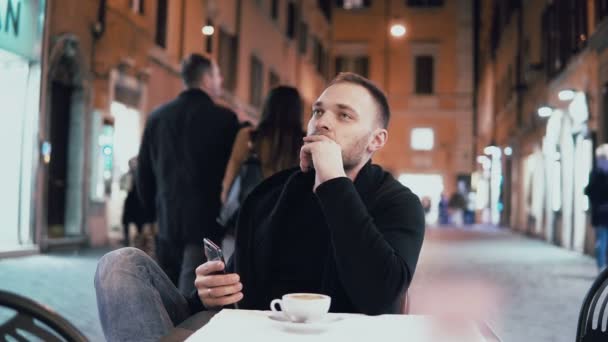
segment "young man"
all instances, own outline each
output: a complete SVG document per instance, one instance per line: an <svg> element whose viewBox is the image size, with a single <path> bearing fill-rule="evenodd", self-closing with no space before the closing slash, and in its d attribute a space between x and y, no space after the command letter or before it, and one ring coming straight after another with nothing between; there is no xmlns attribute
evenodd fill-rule
<svg viewBox="0 0 608 342"><path fill-rule="evenodd" d="M372 314L397 313L413 276L424 236L424 213L418 198L379 167L370 163L371 156L385 145L388 135L389 108L384 94L366 79L354 74L339 74L326 89L314 105L312 116L300 155L300 168L284 171L272 176L255 189L244 203L237 227L235 252L226 269L227 274L213 274L225 268L221 262L207 262L197 268L195 284L197 290L186 300L168 282L154 263L143 254L132 249L124 249L110 253L100 261L96 276L97 299L103 328L108 340L132 337L158 338L196 311L238 303L240 309L268 310L270 300L291 292L313 292L329 294L332 298L331 311ZM133 325L134 316L139 323Z"/></svg>
<svg viewBox="0 0 608 342"><path fill-rule="evenodd" d="M239 125L235 114L223 107L216 105L213 100L222 94L222 79L217 63L200 54L191 54L183 60L181 74L186 89L174 100L161 106L150 115L146 125L139 154L136 182L145 208L156 212L159 228L157 254L160 266L185 296L193 291L194 271L205 259L201 248L204 238L218 239L221 235L216 220L219 213L221 186L227 163Z"/></svg>

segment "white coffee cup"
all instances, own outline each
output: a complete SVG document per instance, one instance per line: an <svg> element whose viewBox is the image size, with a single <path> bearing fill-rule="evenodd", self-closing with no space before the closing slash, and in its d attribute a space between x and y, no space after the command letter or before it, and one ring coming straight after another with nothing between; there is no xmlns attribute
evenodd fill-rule
<svg viewBox="0 0 608 342"><path fill-rule="evenodd" d="M281 312L286 315L288 319L294 322L311 322L321 320L329 310L331 302L331 297L325 295L313 293L292 293L282 296L282 299L275 299L271 302L270 307L273 312ZM278 303L280 310L275 307Z"/></svg>

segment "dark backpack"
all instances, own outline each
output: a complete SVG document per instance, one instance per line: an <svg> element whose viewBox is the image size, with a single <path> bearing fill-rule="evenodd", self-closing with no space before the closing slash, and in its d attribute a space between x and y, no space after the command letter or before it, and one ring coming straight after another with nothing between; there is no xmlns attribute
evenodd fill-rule
<svg viewBox="0 0 608 342"><path fill-rule="evenodd" d="M236 226L239 211L244 201L249 194L263 179L263 175L261 163L259 159L255 153L250 153L249 157L244 161L239 170L238 174L231 185L225 202L220 211L217 221L226 231L233 231Z"/></svg>

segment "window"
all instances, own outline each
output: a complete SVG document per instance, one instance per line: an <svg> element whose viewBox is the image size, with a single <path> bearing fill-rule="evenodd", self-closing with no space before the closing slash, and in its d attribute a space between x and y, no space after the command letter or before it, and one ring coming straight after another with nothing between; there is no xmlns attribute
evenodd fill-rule
<svg viewBox="0 0 608 342"><path fill-rule="evenodd" d="M288 4L287 9L287 25L286 34L288 38L293 39L295 38L296 30L296 6L294 2L290 1Z"/></svg>
<svg viewBox="0 0 608 342"><path fill-rule="evenodd" d="M348 10L357 9L369 8L371 5L371 0L338 0L337 2L337 6L344 9Z"/></svg>
<svg viewBox="0 0 608 342"><path fill-rule="evenodd" d="M334 4L334 2L329 0L318 0L317 2L317 6L323 14L327 21L331 23L332 12L332 8Z"/></svg>
<svg viewBox="0 0 608 342"><path fill-rule="evenodd" d="M415 61L415 93L420 94L434 94L434 56L422 55L420 56L416 56Z"/></svg>
<svg viewBox="0 0 608 342"><path fill-rule="evenodd" d="M237 37L230 34L222 29L220 29L219 35L218 64L224 78L224 82L223 83L226 90L234 91L236 86L236 74L237 70L236 63L237 58L236 53L238 46L238 41Z"/></svg>
<svg viewBox="0 0 608 342"><path fill-rule="evenodd" d="M407 5L411 7L439 7L443 6L444 2L443 0L407 0Z"/></svg>
<svg viewBox="0 0 608 342"><path fill-rule="evenodd" d="M269 73L269 89L272 89L280 85L280 79L278 75L273 71L271 70Z"/></svg>
<svg viewBox="0 0 608 342"><path fill-rule="evenodd" d="M325 77L327 74L327 52L321 43L319 39L315 37L313 40L313 60L316 67L317 72Z"/></svg>
<svg viewBox="0 0 608 342"><path fill-rule="evenodd" d="M261 106L262 102L263 76L263 67L262 63L256 56L252 55L250 61L250 102L253 106L257 107Z"/></svg>
<svg viewBox="0 0 608 342"><path fill-rule="evenodd" d="M155 43L160 46L164 48L166 47L167 21L167 14L168 6L167 8L168 0L158 0L156 25Z"/></svg>
<svg viewBox="0 0 608 342"><path fill-rule="evenodd" d="M335 73L344 72L353 72L367 78L369 77L369 57L365 56L337 56L335 60Z"/></svg>
<svg viewBox="0 0 608 342"><path fill-rule="evenodd" d="M271 17L273 20L277 20L278 19L279 11L279 0L271 0Z"/></svg>
<svg viewBox="0 0 608 342"><path fill-rule="evenodd" d="M434 145L434 130L431 128L414 128L411 132L410 143L411 149L414 150L428 151L433 149Z"/></svg>
<svg viewBox="0 0 608 342"><path fill-rule="evenodd" d="M303 55L307 54L308 36L308 26L306 23L302 22L300 23L299 34L299 45L298 43L299 49L299 53Z"/></svg>
<svg viewBox="0 0 608 342"><path fill-rule="evenodd" d="M580 51L585 47L587 39L587 2L576 3L569 1L557 1L546 7L542 17L543 53L543 58L546 69L547 77L551 78L558 74L566 65L571 57Z"/></svg>
<svg viewBox="0 0 608 342"><path fill-rule="evenodd" d="M213 50L213 37L215 36L211 35L207 36L205 34L206 44L205 51L209 54L211 54ZM213 21L210 19L208 19L206 25L209 26L213 27Z"/></svg>
<svg viewBox="0 0 608 342"><path fill-rule="evenodd" d="M130 0L130 7L133 12L138 14L143 15L144 13L144 0Z"/></svg>
<svg viewBox="0 0 608 342"><path fill-rule="evenodd" d="M608 0L595 0L596 18L597 19L596 23L598 24L604 19L608 16Z"/></svg>

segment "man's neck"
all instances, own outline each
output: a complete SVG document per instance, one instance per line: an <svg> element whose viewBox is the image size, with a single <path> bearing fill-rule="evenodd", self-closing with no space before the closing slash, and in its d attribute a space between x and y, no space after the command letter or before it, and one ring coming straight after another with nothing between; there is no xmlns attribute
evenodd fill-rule
<svg viewBox="0 0 608 342"><path fill-rule="evenodd" d="M360 164L355 167L350 169L351 170L345 170L345 172L348 178L352 180L354 182L356 178L361 170L367 163L370 160L368 159L365 160L360 163Z"/></svg>

